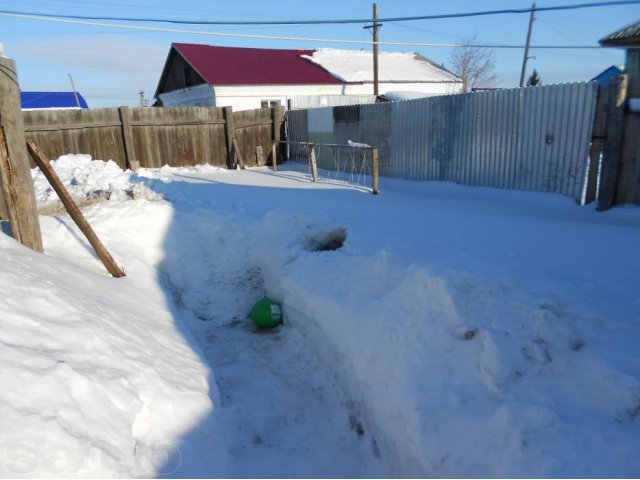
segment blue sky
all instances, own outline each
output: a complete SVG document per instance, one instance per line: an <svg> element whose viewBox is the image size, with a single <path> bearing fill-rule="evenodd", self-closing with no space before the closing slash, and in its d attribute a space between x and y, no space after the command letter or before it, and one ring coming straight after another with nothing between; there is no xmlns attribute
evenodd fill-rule
<svg viewBox="0 0 640 480"><path fill-rule="evenodd" d="M172 41L265 48L366 48L370 47L327 43L231 38L164 32L141 32L90 26L62 24L0 16L0 42L4 43L5 53L16 60L22 90L70 90L68 73L72 74L77 88L93 108L137 104L140 89L152 96ZM288 1L284 0L220 2L213 0L192 0L185 2L162 0L127 1L123 0L3 0L1 9L48 14L99 15L186 19L254 20L361 18L371 16L372 2L358 0ZM395 23L385 23L380 32L380 41L455 43L474 35L486 43L524 44L528 20L528 14L494 16ZM599 38L640 18L640 4L569 11L539 12L534 27L532 44L596 45ZM537 69L544 83L551 83L588 80L610 65L624 63L624 52L619 49L594 50L533 50L528 70ZM532 2L520 0L492 0L404 1L378 0L380 17L424 15L492 9L529 7ZM146 24L170 28L270 35L370 40L370 33L359 25L300 26L235 26L231 27L175 26L163 24ZM519 50L495 50L497 86L516 86L519 79L523 52ZM383 47L381 51L416 51L437 62L449 66L451 49L427 47ZM538 0L538 7L572 3L589 3L581 0Z"/></svg>

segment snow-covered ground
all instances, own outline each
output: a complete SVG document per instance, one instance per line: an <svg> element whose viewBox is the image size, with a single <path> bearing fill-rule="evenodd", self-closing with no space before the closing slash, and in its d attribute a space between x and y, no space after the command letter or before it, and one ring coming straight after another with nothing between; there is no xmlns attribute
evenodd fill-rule
<svg viewBox="0 0 640 480"><path fill-rule="evenodd" d="M6 476L143 476L147 475L263 477L468 476L639 476L640 468L640 292L638 288L640 208L623 206L602 214L562 196L382 179L379 197L344 184L310 184L307 174L290 166L275 175L266 168L231 171L203 167L122 172L113 163L92 162L85 156L67 156L54 163L78 201L91 200L83 210L106 246L127 271L125 279L110 279L67 215L41 216L46 256L33 253L1 234L0 356L2 360L0 402L0 472ZM252 304L266 294L282 302L286 323L275 332L255 332L246 316ZM39 172L33 172L39 203L49 212L55 200ZM345 246L334 251L313 251L320 242L347 229Z"/></svg>

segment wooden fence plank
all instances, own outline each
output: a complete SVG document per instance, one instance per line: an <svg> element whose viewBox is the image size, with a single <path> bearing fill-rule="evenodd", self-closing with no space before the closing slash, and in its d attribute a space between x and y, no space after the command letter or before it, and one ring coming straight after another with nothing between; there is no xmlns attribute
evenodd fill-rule
<svg viewBox="0 0 640 480"><path fill-rule="evenodd" d="M608 112L607 119L607 139L603 154L600 194L598 200L597 211L603 211L612 207L615 201L616 187L618 180L622 143L624 123L624 105L626 94L627 79L626 75L619 75L613 79L609 96Z"/></svg>
<svg viewBox="0 0 640 480"><path fill-rule="evenodd" d="M630 112L625 117L624 132L625 130L624 143L622 152L620 173L616 195L616 204L631 203L640 204L640 113Z"/></svg>
<svg viewBox="0 0 640 480"><path fill-rule="evenodd" d="M227 150L227 168L231 169L234 168L234 163L235 161L233 151L233 140L235 135L234 120L233 112L232 107L224 107L225 130L225 134Z"/></svg>
<svg viewBox="0 0 640 480"><path fill-rule="evenodd" d="M596 200L597 192L597 183L603 144L606 132L606 121L609 90L601 85L598 90L596 107L591 146L589 152L589 168L585 196L585 204L589 204Z"/></svg>
<svg viewBox="0 0 640 480"><path fill-rule="evenodd" d="M125 156L126 167L134 171L140 169L140 163L136 160L133 139L131 123L131 108L124 106L119 108L119 112L122 128L122 133Z"/></svg>
<svg viewBox="0 0 640 480"><path fill-rule="evenodd" d="M30 165L25 142L24 125L20 102L20 90L17 77L15 62L8 58L0 56L0 190L11 226L11 231L14 238L27 247L39 252L43 252L43 247L33 183L31 178Z"/></svg>
<svg viewBox="0 0 640 480"><path fill-rule="evenodd" d="M272 132L272 138L273 142L272 145L270 162L273 167L274 171L277 171L278 155L279 146L278 143L281 139L281 116L282 111L280 107L275 107L271 109Z"/></svg>

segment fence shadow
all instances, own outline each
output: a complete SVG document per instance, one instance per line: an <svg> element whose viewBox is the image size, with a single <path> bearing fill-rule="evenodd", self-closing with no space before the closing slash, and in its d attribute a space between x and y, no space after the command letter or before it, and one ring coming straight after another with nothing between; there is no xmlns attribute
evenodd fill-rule
<svg viewBox="0 0 640 480"><path fill-rule="evenodd" d="M245 211L250 223L258 221L271 210L286 209L305 214L306 202L300 202L302 183L310 183L292 174L278 173L278 177L286 179L287 187L252 185L251 175L262 177L270 173L257 170L246 170L241 175L247 175L247 184L233 184L204 178L196 172L192 175L176 175L177 179L184 178L185 182L174 181L171 189L161 180L138 177L137 180L165 195L165 200L171 203L174 214L163 241L164 257L158 269L157 281L163 290L177 330L202 363L210 366L208 379L214 410L181 437L177 444L167 449L167 457L158 466L158 477L224 477L234 475L230 469L228 452L222 452L225 433L221 414L222 406L215 375L216 367L207 355L206 335L213 335L222 324L232 325L236 322L249 322L248 315L252 302L261 298L265 292L263 282L255 280L255 296L246 295L240 305L215 305L216 295L198 300L193 292L219 287L225 282L224 269L230 257L251 257L232 223L238 209ZM330 187L305 189L304 195L309 198L309 204L320 202L351 203L359 197L372 195L337 185L334 189ZM250 472L263 477L273 477L274 465L259 457L250 468ZM253 281L248 277L239 276L235 281ZM225 219L229 219L228 225L220 227ZM261 241L258 237L247 241ZM238 204L240 198L245 206ZM241 223L247 220L237 219Z"/></svg>

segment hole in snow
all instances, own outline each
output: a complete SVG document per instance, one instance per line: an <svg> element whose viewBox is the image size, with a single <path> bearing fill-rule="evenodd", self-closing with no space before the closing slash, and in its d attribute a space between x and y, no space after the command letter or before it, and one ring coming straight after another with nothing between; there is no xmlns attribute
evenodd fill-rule
<svg viewBox="0 0 640 480"><path fill-rule="evenodd" d="M307 237L304 247L311 251L334 251L342 247L347 238L347 229L340 227L327 232L319 232Z"/></svg>

